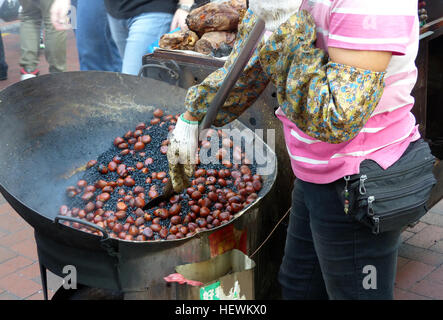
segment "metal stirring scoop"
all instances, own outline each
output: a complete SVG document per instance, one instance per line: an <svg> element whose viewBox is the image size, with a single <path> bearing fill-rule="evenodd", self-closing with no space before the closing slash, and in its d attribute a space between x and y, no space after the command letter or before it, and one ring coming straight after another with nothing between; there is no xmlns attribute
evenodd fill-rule
<svg viewBox="0 0 443 320"><path fill-rule="evenodd" d="M237 81L261 38L265 29L265 22L259 18L254 27L250 33L232 67L226 76L221 86L214 97L209 106L206 114L200 126L200 131L210 128L215 120L219 110L224 104L231 90ZM165 186L164 186L162 194L148 202L143 209L146 210L158 205L160 203L169 199L174 193L171 181L169 179Z"/></svg>

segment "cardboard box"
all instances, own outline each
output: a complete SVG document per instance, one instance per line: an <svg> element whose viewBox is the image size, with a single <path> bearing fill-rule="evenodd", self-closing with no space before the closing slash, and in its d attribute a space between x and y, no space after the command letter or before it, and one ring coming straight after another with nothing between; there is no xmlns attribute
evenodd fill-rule
<svg viewBox="0 0 443 320"><path fill-rule="evenodd" d="M255 262L242 252L236 249L233 249L206 261L178 266L176 268L177 273L186 279L200 282L202 285L176 284L177 292L177 299L190 300L254 300L254 274Z"/></svg>

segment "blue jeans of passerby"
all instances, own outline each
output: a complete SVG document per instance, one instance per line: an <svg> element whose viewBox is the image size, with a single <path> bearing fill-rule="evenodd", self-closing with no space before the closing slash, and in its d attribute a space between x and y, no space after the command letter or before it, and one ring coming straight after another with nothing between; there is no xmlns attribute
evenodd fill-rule
<svg viewBox="0 0 443 320"><path fill-rule="evenodd" d="M143 55L149 53L148 49L150 45L158 41L162 35L169 31L173 15L168 13L153 12L151 13L144 13L129 19L116 19L108 14L111 32L114 40L116 43L123 60L122 73L137 75L141 67Z"/></svg>
<svg viewBox="0 0 443 320"><path fill-rule="evenodd" d="M84 71L91 70L121 72L122 60L116 44L112 38L107 17L106 9L103 0L79 0L71 2L76 8L76 17L75 30L78 54L79 58L80 70Z"/></svg>
<svg viewBox="0 0 443 320"><path fill-rule="evenodd" d="M392 231L374 235L369 228L356 221L350 216L345 214L336 189L337 183L345 185L340 180L329 184L313 184L296 179L292 195L292 206L287 234L284 257L280 268L279 281L282 287L282 294L284 299L309 299L313 300L330 299L393 299L393 293L396 269L397 255L401 230Z"/></svg>

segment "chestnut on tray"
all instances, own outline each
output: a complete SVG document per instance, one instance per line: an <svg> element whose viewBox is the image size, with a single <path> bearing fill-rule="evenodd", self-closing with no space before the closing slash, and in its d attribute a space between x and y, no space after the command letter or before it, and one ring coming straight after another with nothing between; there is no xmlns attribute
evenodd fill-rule
<svg viewBox="0 0 443 320"><path fill-rule="evenodd" d="M197 232L212 229L233 220L234 215L245 208L257 199L262 186L262 177L256 174L256 164L244 164L245 156L238 146L234 147L231 139L225 136L221 130L213 130L219 137L219 148L216 155L218 163L203 164L198 162L190 187L154 208L143 210L145 203L157 196L169 179L168 164L166 154L169 142L167 138L169 131L173 130L179 115L166 115L162 109L156 109L151 120L137 124L135 128L114 139L110 144L110 148L96 159L91 160L87 163L85 172L75 186L69 186L66 190L66 203L60 207L59 214L65 216L76 217L95 224L107 231L110 237L133 241L171 240L192 236ZM75 222L66 222L65 224L85 232L100 235L100 231ZM211 147L211 141L203 140L201 147L207 149ZM242 159L242 164L233 163L234 157Z"/></svg>

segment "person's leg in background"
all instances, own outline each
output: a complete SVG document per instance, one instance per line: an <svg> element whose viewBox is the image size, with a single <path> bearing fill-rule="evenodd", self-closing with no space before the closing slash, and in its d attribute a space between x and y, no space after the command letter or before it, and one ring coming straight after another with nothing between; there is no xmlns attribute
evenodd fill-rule
<svg viewBox="0 0 443 320"><path fill-rule="evenodd" d="M122 68L122 57L114 40L111 33L110 27L105 8L103 8L103 22L106 26L105 31L105 37L108 49L109 56L108 60L110 65L108 71L121 72Z"/></svg>
<svg viewBox="0 0 443 320"><path fill-rule="evenodd" d="M35 1L31 0L19 0L22 7L20 29L21 60L20 61L22 80L36 76L40 72L37 68L39 61L38 53L39 49L40 33L40 29L42 21L42 18L40 10Z"/></svg>
<svg viewBox="0 0 443 320"><path fill-rule="evenodd" d="M169 30L173 15L168 13L143 13L129 20L129 31L125 46L123 58L122 73L137 75L142 65L142 57L148 53L148 49L150 45L158 41L163 34L169 32Z"/></svg>
<svg viewBox="0 0 443 320"><path fill-rule="evenodd" d="M80 65L80 71L92 70L120 72L122 63L119 51L111 35L105 6L103 0L78 0L76 8L77 19L76 22L76 39Z"/></svg>
<svg viewBox="0 0 443 320"><path fill-rule="evenodd" d="M4 46L3 43L1 29L0 31L0 80L6 80L7 78L8 65L7 64L5 58Z"/></svg>
<svg viewBox="0 0 443 320"><path fill-rule="evenodd" d="M45 29L45 56L47 61L49 65L49 72L61 72L66 71L66 49L67 35L66 31L57 31L52 24L50 17L50 10L53 0L39 0L41 12Z"/></svg>
<svg viewBox="0 0 443 320"><path fill-rule="evenodd" d="M353 220L351 216L345 214L336 189L336 183L322 185L307 183L297 179L295 186L302 198L309 214L309 227L307 231L307 222L294 228L288 227L288 245L294 248L290 253L286 249L280 273L280 282L283 288L283 294L285 298L294 299L298 298L290 288L302 288L301 281L295 276L291 277L291 274L297 275L305 273L304 269L311 268L313 262L308 260L304 261L298 257L304 254L301 246L294 245L296 239L304 238L309 239L309 234L312 234L313 244L320 265L325 286L330 299L393 299L393 293L398 249L401 230L374 235L369 228ZM299 214L297 202L298 197L293 199L294 210ZM318 283L311 281L311 285L322 289ZM365 282L366 279L371 279L369 287Z"/></svg>
<svg viewBox="0 0 443 320"><path fill-rule="evenodd" d="M126 19L117 19L108 14L107 15L108 21L111 34L115 44L116 44L118 50L121 58L123 59L125 51L126 41L128 34L129 30L128 25L128 20Z"/></svg>

